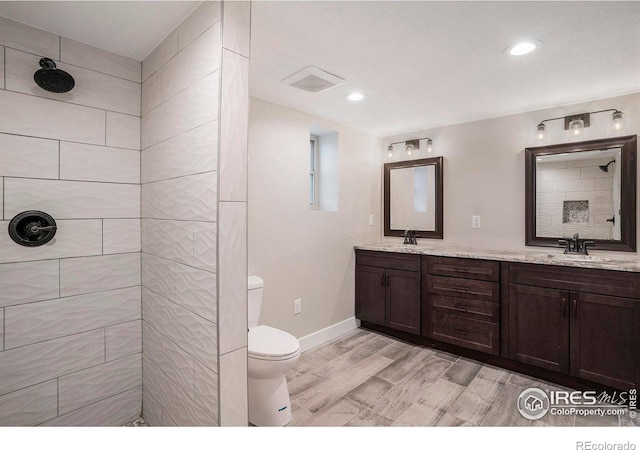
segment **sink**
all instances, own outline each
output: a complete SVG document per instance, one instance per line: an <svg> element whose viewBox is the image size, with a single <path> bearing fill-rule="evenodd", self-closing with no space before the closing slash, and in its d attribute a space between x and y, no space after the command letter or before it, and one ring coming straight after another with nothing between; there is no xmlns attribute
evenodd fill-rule
<svg viewBox="0 0 640 450"><path fill-rule="evenodd" d="M612 259L606 258L598 256L577 254L548 254L547 258L558 261L584 262L609 263L614 262Z"/></svg>

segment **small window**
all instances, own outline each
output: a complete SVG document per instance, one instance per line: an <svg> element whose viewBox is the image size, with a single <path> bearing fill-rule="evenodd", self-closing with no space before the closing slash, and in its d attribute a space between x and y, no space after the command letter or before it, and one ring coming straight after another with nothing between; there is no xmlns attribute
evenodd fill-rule
<svg viewBox="0 0 640 450"><path fill-rule="evenodd" d="M310 165L309 204L316 207L318 206L318 179L317 174L319 154L318 143L318 137L311 134L310 139Z"/></svg>

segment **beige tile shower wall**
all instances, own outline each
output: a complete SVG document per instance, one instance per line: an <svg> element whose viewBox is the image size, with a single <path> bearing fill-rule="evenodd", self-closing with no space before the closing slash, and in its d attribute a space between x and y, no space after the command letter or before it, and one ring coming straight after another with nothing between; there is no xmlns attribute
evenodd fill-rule
<svg viewBox="0 0 640 450"><path fill-rule="evenodd" d="M59 227L54 241L37 248L20 247L3 231L0 235L0 426L43 425L120 425L140 415L142 398L141 349L140 191L140 129L141 63L0 17L0 135L1 229L6 230L14 214L30 209L44 210L55 218ZM77 80L75 89L67 94L51 94L35 85L32 78L41 57L50 57Z"/></svg>
<svg viewBox="0 0 640 450"><path fill-rule="evenodd" d="M210 426L219 424L218 397L211 392L218 383L218 338L217 277L215 265L218 205L218 121L221 48L221 2L205 2L162 42L142 64L141 170L142 182L142 288L143 316L144 416L151 425Z"/></svg>
<svg viewBox="0 0 640 450"><path fill-rule="evenodd" d="M577 233L585 238L594 239L611 239L613 235L613 225L606 221L613 216L614 209L613 198L613 172L603 172L597 167L608 163L611 158L541 163L537 164L538 180L536 196L538 216L536 228L540 236L559 237L570 237ZM589 201L589 215L587 223L579 224L568 224L563 222L563 213L564 201Z"/></svg>

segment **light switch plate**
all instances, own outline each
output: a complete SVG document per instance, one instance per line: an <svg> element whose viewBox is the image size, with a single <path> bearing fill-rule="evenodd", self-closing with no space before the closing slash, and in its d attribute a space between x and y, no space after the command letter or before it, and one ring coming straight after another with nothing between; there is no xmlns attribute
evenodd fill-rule
<svg viewBox="0 0 640 450"><path fill-rule="evenodd" d="M481 228L481 216L472 216L472 228Z"/></svg>

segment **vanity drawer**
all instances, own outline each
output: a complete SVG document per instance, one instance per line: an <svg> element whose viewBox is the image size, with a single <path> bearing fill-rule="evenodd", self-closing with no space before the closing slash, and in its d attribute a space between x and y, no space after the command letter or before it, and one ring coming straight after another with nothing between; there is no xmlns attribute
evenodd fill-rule
<svg viewBox="0 0 640 450"><path fill-rule="evenodd" d="M456 258L431 256L425 256L426 262L422 267L426 267L426 272L430 274L465 278L488 281L498 282L500 277L500 271L499 262L475 259Z"/></svg>
<svg viewBox="0 0 640 450"><path fill-rule="evenodd" d="M426 278L426 291L430 294L452 296L458 298L472 299L476 300L499 303L500 286L499 283L466 279L428 275Z"/></svg>
<svg viewBox="0 0 640 450"><path fill-rule="evenodd" d="M421 262L420 255L414 254L403 254L388 252L380 252L364 250L356 250L356 265L363 265L386 268L419 272L420 270Z"/></svg>
<svg viewBox="0 0 640 450"><path fill-rule="evenodd" d="M461 298L451 296L429 295L427 298L427 305L429 309L453 315L462 316L474 319L486 321L495 323L499 323L500 315L500 307L499 303Z"/></svg>
<svg viewBox="0 0 640 450"><path fill-rule="evenodd" d="M640 273L575 267L540 265L542 264L510 263L509 274L510 283L559 289L582 292L640 299Z"/></svg>
<svg viewBox="0 0 640 450"><path fill-rule="evenodd" d="M446 342L486 353L497 355L499 354L499 326L498 324L481 321L433 311L429 311L428 317L427 330L427 337L436 340Z"/></svg>

